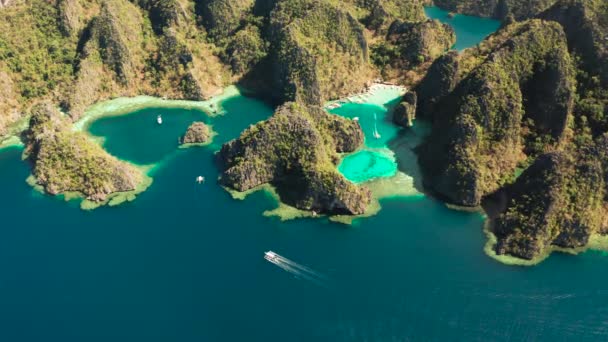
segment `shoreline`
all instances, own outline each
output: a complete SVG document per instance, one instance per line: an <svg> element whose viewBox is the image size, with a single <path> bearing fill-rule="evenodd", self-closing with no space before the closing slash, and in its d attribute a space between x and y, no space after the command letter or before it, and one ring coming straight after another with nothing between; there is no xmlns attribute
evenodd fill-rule
<svg viewBox="0 0 608 342"><path fill-rule="evenodd" d="M591 251L608 252L608 235L592 234L589 238L587 245L581 247L569 248L565 248L551 245L540 255L530 260L519 258L508 254L502 255L497 255L494 249L497 240L495 235L491 231L489 227L490 221L486 218L483 229L484 234L487 238L486 242L484 246L484 251L487 256L502 264L510 266L522 266L526 267L535 266L546 260L554 253L560 253L572 255L574 256L583 253Z"/></svg>
<svg viewBox="0 0 608 342"><path fill-rule="evenodd" d="M92 122L103 117L109 117L125 115L137 110L150 107L170 108L196 109L200 110L210 117L219 116L225 114L221 106L222 102L230 98L241 95L242 91L234 84L223 89L222 93L204 101L178 100L171 100L151 96L143 95L132 97L121 97L96 103L87 109L83 115L78 120L73 123L73 129L79 131L85 131Z"/></svg>
<svg viewBox="0 0 608 342"><path fill-rule="evenodd" d="M343 104L351 103L362 104L368 104L383 105L403 96L408 91L407 87L395 84L384 82L378 82L376 81L365 87L360 93L350 94L343 98L335 100L329 101L322 107L326 110L329 110L338 108Z"/></svg>

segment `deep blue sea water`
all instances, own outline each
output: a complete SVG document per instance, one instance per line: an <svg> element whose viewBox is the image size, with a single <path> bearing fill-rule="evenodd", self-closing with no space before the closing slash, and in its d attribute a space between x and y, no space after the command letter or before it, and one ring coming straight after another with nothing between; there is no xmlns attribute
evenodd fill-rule
<svg viewBox="0 0 608 342"><path fill-rule="evenodd" d="M451 26L455 30L456 36L456 42L453 48L460 51L478 44L489 35L496 31L501 25L500 21L491 19L459 14L455 14L453 18L449 18L449 12L441 9L435 6L425 7L426 16L432 19L436 19Z"/></svg>
<svg viewBox="0 0 608 342"><path fill-rule="evenodd" d="M217 176L213 155L220 143L237 136L244 127L271 114L271 109L257 101L239 96L224 103L227 115L210 119L200 112L187 110L145 109L128 116L99 119L89 130L106 138L105 147L115 155L142 163L161 161L152 173L154 184L134 201L117 207L103 207L89 212L80 210L76 204L34 192L25 182L30 167L21 160L21 148L10 148L0 152L1 225L0 230L0 341L114 342L153 341L297 341L604 341L608 335L608 291L606 287L608 258L592 251L578 256L554 255L536 267L504 266L483 254L484 238L481 215L450 210L437 201L424 197L383 199L380 214L347 226L320 219L306 219L284 222L260 215L275 206L273 198L261 191L239 202L211 181L197 186L193 177L203 173L210 181ZM214 144L205 148L177 149L177 136L193 120L207 121L219 133ZM313 270L317 283L305 274L286 271L262 258L269 249ZM158 127L154 122L158 111L163 112L164 126Z"/></svg>

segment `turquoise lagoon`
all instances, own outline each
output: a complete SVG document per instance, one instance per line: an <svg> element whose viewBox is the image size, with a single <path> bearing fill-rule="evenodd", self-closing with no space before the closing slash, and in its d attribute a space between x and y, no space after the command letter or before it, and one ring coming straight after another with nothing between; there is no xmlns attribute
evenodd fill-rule
<svg viewBox="0 0 608 342"><path fill-rule="evenodd" d="M501 23L500 21L491 19L459 14L455 14L452 19L449 16L449 12L441 9L438 7L433 6L429 7L425 7L426 16L432 19L436 19L451 26L455 30L456 36L456 42L453 48L460 51L478 44L489 35L496 31L500 27Z"/></svg>
<svg viewBox="0 0 608 342"><path fill-rule="evenodd" d="M104 207L91 211L80 210L77 204L37 193L25 183L30 168L21 159L22 148L12 147L0 151L0 176L2 224L0 230L0 341L122 342L149 341L296 341L523 341L594 341L607 339L608 323L607 257L592 251L576 257L557 253L538 266L522 268L500 264L484 254L483 218L477 214L452 211L433 199L421 196L392 197L381 200L382 209L376 216L358 220L350 227L321 218L287 221L261 216L261 212L274 208L277 201L263 190L239 202L212 181L200 186L193 181L200 173L213 180L218 176L213 155L221 143L235 137L248 125L269 116L273 109L254 99L236 95L221 102L225 115L210 117L200 110L156 107L135 109L128 115L96 119L88 128L113 154L140 164L156 164L150 173L155 182L134 201L115 207ZM395 131L391 140L372 147L393 150L400 171L415 176L409 158L417 137L415 130ZM176 137L193 121L206 120L218 134L212 146L178 150ZM272 250L303 266L289 272L263 259L264 251ZM154 120L160 111L166 123L159 127Z"/></svg>

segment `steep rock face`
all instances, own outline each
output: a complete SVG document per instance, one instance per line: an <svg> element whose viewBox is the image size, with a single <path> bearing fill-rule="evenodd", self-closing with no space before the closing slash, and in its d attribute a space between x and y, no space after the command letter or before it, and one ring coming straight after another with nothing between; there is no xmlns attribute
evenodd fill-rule
<svg viewBox="0 0 608 342"><path fill-rule="evenodd" d="M398 125L404 127L411 127L416 116L416 112L417 96L415 92L410 91L403 96L402 101L395 109L393 115L393 122Z"/></svg>
<svg viewBox="0 0 608 342"><path fill-rule="evenodd" d="M207 29L209 34L213 39L220 40L225 38L234 33L248 12L252 10L255 0L199 0L198 3L203 20L204 25Z"/></svg>
<svg viewBox="0 0 608 342"><path fill-rule="evenodd" d="M457 51L452 51L436 59L422 80L415 88L417 95L417 117L424 118L430 121L434 121L432 115L435 111L435 104L442 98L450 93L455 87L458 82L458 63L459 59Z"/></svg>
<svg viewBox="0 0 608 342"><path fill-rule="evenodd" d="M382 29L386 27L395 19L407 22L418 22L425 21L426 17L424 13L424 1L416 0L368 0L364 1L360 1L362 6L369 10L369 14L363 21L369 29L386 32Z"/></svg>
<svg viewBox="0 0 608 342"><path fill-rule="evenodd" d="M509 26L506 41L497 40L489 55L458 84L452 93L441 100L435 107L433 133L420 149L420 162L425 174L425 184L442 197L455 204L466 206L476 206L480 204L482 197L499 189L514 174L517 164L525 159L523 152L531 149L522 138L524 131L532 131L534 136L554 143L561 139L573 107L574 93L573 69L563 31L559 25L534 20L525 23ZM538 89L541 84L543 88L540 94L526 90ZM477 52L471 52L470 58L478 59Z"/></svg>
<svg viewBox="0 0 608 342"><path fill-rule="evenodd" d="M26 152L33 165L33 174L38 184L44 187L47 192L54 195L66 192L78 192L84 195L89 200L98 202L106 200L112 193L135 190L144 177L139 170L111 156L98 145L88 139L84 133L72 131L68 120L50 105L46 103L34 107L31 114L30 129L26 132L27 142Z"/></svg>
<svg viewBox="0 0 608 342"><path fill-rule="evenodd" d="M271 63L272 84L278 102L293 101L314 105L319 105L329 99L336 98L362 89L366 81L372 78L372 71L368 61L368 49L362 26L348 13L326 2L307 0L286 0L278 3L272 12L270 21Z"/></svg>
<svg viewBox="0 0 608 342"><path fill-rule="evenodd" d="M0 138L8 132L8 126L18 120L21 114L17 111L18 105L18 100L19 96L14 83L9 74L0 68L0 113L4 114L0 116Z"/></svg>
<svg viewBox="0 0 608 342"><path fill-rule="evenodd" d="M148 11L151 24L156 34L161 35L165 28L186 25L186 22L189 20L187 12L177 0L140 0L139 3L142 8Z"/></svg>
<svg viewBox="0 0 608 342"><path fill-rule="evenodd" d="M135 59L139 57L137 50L141 48L143 38L141 32L143 20L137 8L125 1L121 0L103 2L100 16L95 18L91 26L91 35L97 46L103 63L111 69L115 74L119 83L126 85L133 82L136 77L136 66L142 62Z"/></svg>
<svg viewBox="0 0 608 342"><path fill-rule="evenodd" d="M605 1L597 0L560 0L553 6L538 16L542 19L556 21L562 25L567 35L570 48L582 57L584 70L592 76L599 75L604 87L608 87L608 32L608 5Z"/></svg>
<svg viewBox="0 0 608 342"><path fill-rule="evenodd" d="M193 100L203 100L221 91L224 70L206 43L197 37L197 29L191 14L175 0L140 1L140 8L124 0L109 0L103 3L99 15L94 17L82 35L80 44L82 47L75 79L71 91L64 102L71 116L76 119L92 104L106 98L116 96L132 96L145 94ZM145 18L147 14L152 21L152 26L147 26Z"/></svg>
<svg viewBox="0 0 608 342"><path fill-rule="evenodd" d="M445 53L454 45L456 38L454 31L451 27L436 20L427 20L420 22L410 23L397 20L391 24L388 31L387 42L380 46L386 50L384 53L377 51L388 59L390 64L395 68L406 70L428 61L434 60Z"/></svg>
<svg viewBox="0 0 608 342"><path fill-rule="evenodd" d="M552 245L567 248L583 247L587 244L591 234L600 232L603 221L603 201L605 193L605 174L599 156L591 151L584 151L576 158L565 152L556 152L542 155L510 186L505 191L509 199L508 204L504 211L491 221L491 227L497 238L496 250L497 254L508 254L529 260L543 254Z"/></svg>
<svg viewBox="0 0 608 342"><path fill-rule="evenodd" d="M63 34L67 36L73 36L77 35L82 28L83 22L82 13L83 9L78 0L59 0L57 4L59 12L59 26Z"/></svg>
<svg viewBox="0 0 608 342"><path fill-rule="evenodd" d="M182 144L200 144L208 142L211 137L211 133L209 127L205 123L201 122L195 122L189 126L186 132L182 138L181 141Z"/></svg>
<svg viewBox="0 0 608 342"><path fill-rule="evenodd" d="M358 123L327 114L320 107L309 107L294 103L287 103L279 108L271 118L248 129L239 138L224 145L219 154L225 169L221 177L221 183L229 187L242 191L267 183L276 185L282 200L301 209L336 214L362 214L372 198L367 188L360 188L345 180L336 170L335 163L338 159L336 152L351 152L363 143L363 136Z"/></svg>
<svg viewBox="0 0 608 342"><path fill-rule="evenodd" d="M472 15L502 19L506 18L508 15L512 15L517 19L524 19L532 17L546 9L558 0L555 0L468 0L434 0L434 4L449 11Z"/></svg>

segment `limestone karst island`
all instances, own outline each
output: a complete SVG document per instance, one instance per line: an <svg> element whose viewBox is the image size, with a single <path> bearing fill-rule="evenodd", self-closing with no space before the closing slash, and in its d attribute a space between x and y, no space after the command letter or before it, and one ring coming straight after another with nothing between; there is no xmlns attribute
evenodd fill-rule
<svg viewBox="0 0 608 342"><path fill-rule="evenodd" d="M263 341L607 341L608 269L608 0L0 0L0 341L119 341Z"/></svg>

